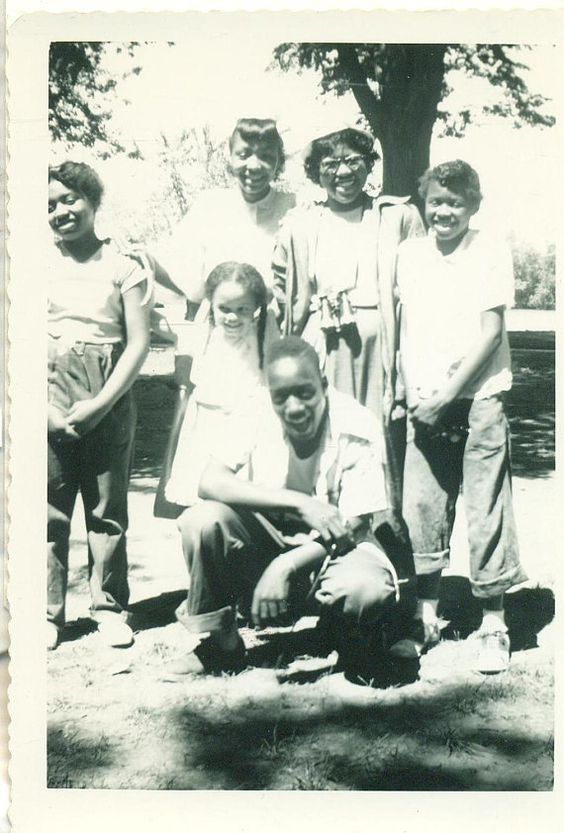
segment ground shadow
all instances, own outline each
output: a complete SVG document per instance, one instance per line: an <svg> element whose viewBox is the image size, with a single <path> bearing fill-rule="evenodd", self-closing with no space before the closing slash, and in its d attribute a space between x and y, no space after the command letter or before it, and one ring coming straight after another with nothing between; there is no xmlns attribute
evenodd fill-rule
<svg viewBox="0 0 564 833"><path fill-rule="evenodd" d="M71 735L59 726L49 724L47 728L47 750L48 772L47 787L60 789L80 787L84 788L89 785L84 782L87 777L104 768L110 768L114 765L119 752L118 747L111 744L108 738L103 736L93 741L78 737L78 731Z"/></svg>
<svg viewBox="0 0 564 833"><path fill-rule="evenodd" d="M294 709L275 719L245 705L234 704L221 718L212 719L206 709L189 704L170 714L176 726L175 734L186 750L186 760L191 766L205 769L211 788L234 789L282 789L419 790L550 789L551 784L531 783L501 762L508 757L525 762L550 753L546 739L515 731L482 733L477 727L461 728L453 711L459 699L468 696L468 684L464 683L426 698L424 703L404 702L337 705L323 713ZM480 788L479 772L486 751L499 760L499 778ZM488 702L488 690L476 685L474 693L477 702ZM303 752L313 746L316 751L312 763ZM442 759L441 765L433 766L438 757ZM348 748L341 747L345 736Z"/></svg>
<svg viewBox="0 0 564 833"><path fill-rule="evenodd" d="M555 355L554 350L535 349L514 349L512 353L513 377L513 385L507 396L507 412L511 428L512 448L512 465L514 474L523 477L536 477L549 475L554 469L555 441Z"/></svg>
<svg viewBox="0 0 564 833"><path fill-rule="evenodd" d="M159 478L163 462L177 396L177 387L172 375L141 377L135 382L134 392L138 413L134 458L132 472L132 485L135 486L135 478Z"/></svg>
<svg viewBox="0 0 564 833"><path fill-rule="evenodd" d="M174 591L164 592L157 596L145 599L130 605L129 610L131 617L131 625L136 632L166 626L176 621L175 611L186 598L187 590Z"/></svg>

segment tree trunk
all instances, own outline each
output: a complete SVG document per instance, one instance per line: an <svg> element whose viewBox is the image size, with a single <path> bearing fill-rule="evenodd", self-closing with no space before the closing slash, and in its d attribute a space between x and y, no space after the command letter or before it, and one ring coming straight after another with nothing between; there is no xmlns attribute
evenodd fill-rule
<svg viewBox="0 0 564 833"><path fill-rule="evenodd" d="M383 156L383 192L390 195L403 196L412 196L417 203L417 180L429 166L432 126L423 128L420 123L414 122L408 123L407 118L403 125L390 122L383 131L380 138Z"/></svg>
<svg viewBox="0 0 564 833"><path fill-rule="evenodd" d="M445 45L421 44L389 44L386 49L386 61L382 71L381 92L381 114L378 133L382 145L384 169L383 189L388 194L417 196L417 180L429 165L431 139L443 86Z"/></svg>

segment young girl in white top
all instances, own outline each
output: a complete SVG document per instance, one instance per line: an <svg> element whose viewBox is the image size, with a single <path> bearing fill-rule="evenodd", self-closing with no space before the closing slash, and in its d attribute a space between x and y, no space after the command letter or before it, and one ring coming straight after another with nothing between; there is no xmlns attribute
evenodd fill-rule
<svg viewBox="0 0 564 833"><path fill-rule="evenodd" d="M126 557L127 493L133 447L135 411L130 389L149 349L149 319L151 307L151 278L135 261L117 252L109 240L98 239L94 226L103 191L102 183L93 169L82 163L67 162L49 169L49 223L57 238L48 263L49 392L48 399L48 575L47 648L55 649L64 623L71 519L77 494L81 492L87 529L91 614L105 643L124 647L132 643L132 632L125 618L129 594Z"/></svg>
<svg viewBox="0 0 564 833"><path fill-rule="evenodd" d="M215 267L207 278L205 292L210 305L209 319L204 325L200 344L196 347L190 380L194 387L180 432L169 480L165 490L167 500L180 506L189 506L197 500L200 474L214 448L224 437L226 417L239 417L244 424L256 414L264 396L263 356L269 342L278 335L267 327L267 290L263 279L254 267L246 263L226 262Z"/></svg>

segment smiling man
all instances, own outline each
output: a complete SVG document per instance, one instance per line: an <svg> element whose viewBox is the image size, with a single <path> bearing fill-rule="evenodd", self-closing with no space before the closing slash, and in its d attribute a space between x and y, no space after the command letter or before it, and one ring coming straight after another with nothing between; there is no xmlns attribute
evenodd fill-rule
<svg viewBox="0 0 564 833"><path fill-rule="evenodd" d="M210 461L199 482L202 502L186 510L179 520L184 553L190 574L190 592L176 616L193 633L210 633L175 671L182 673L237 671L246 666L245 648L236 626L237 604L242 595L252 593L251 616L257 626L287 623L302 614L306 600L346 627L370 629L398 607L401 577L409 572L409 564L393 564L374 535L374 519L379 518L381 532L387 507L380 439L374 415L350 397L329 389L320 371L316 350L294 335L274 343L267 358L267 374L271 403L253 426L233 424L219 456Z"/></svg>

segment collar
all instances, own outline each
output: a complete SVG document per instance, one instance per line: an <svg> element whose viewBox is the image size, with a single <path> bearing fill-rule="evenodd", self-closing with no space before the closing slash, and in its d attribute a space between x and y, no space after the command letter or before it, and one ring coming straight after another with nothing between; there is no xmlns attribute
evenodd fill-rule
<svg viewBox="0 0 564 833"><path fill-rule="evenodd" d="M469 247L479 232L475 229L468 229L464 236L456 248L449 255L443 255L436 244L436 235L431 227L428 231L427 238L432 245L433 252L440 261L441 262L455 262Z"/></svg>
<svg viewBox="0 0 564 833"><path fill-rule="evenodd" d="M246 201L240 189L237 187L237 192L241 201L250 214L256 214L260 211L262 212L270 209L276 199L276 192L271 186L270 189L266 196L257 201L250 203Z"/></svg>
<svg viewBox="0 0 564 833"><path fill-rule="evenodd" d="M368 441L374 441L376 434L376 417L368 410L350 396L342 393L329 386L328 391L329 413L329 435L334 441L343 436L347 436Z"/></svg>

